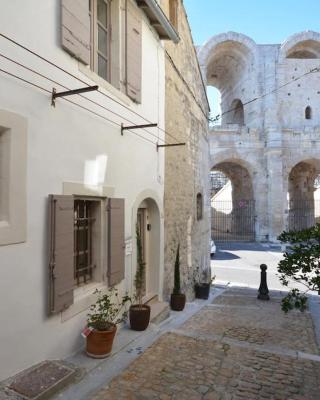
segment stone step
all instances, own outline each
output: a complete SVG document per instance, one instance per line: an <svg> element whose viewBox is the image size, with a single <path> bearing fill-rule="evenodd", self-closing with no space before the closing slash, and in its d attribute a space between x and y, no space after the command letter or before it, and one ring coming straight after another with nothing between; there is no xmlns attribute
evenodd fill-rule
<svg viewBox="0 0 320 400"><path fill-rule="evenodd" d="M170 308L168 303L166 302L162 302L158 301L153 303L149 304L151 308L150 322L155 323L153 324L158 324L166 319L170 316Z"/></svg>
<svg viewBox="0 0 320 400"><path fill-rule="evenodd" d="M151 305L156 303L159 302L158 295L154 295L148 299L145 303L146 304L150 305L151 307Z"/></svg>

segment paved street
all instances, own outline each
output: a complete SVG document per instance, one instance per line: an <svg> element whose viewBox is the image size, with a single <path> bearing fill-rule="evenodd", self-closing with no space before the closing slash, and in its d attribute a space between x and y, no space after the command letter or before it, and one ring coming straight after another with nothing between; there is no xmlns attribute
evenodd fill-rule
<svg viewBox="0 0 320 400"><path fill-rule="evenodd" d="M281 310L279 293L272 293L271 302L261 302L256 299L256 290L233 288L229 288L179 326L166 332L141 355L132 362L120 375L116 377L90 399L95 400L121 399L126 400L147 400L151 399L164 400L177 399L200 400L319 400L320 383L320 358L311 316L308 312L304 313L295 312L285 315Z"/></svg>
<svg viewBox="0 0 320 400"><path fill-rule="evenodd" d="M258 288L260 281L260 265L264 263L268 266L267 275L268 273L268 285L269 289L282 290L284 289L277 276L277 265L282 257L280 246L276 246L272 247L268 245L264 245L257 243L217 243L217 251L211 262L212 273L216 276L215 283L219 283L228 284L229 282L235 285L246 286ZM292 287L298 287L296 284Z"/></svg>

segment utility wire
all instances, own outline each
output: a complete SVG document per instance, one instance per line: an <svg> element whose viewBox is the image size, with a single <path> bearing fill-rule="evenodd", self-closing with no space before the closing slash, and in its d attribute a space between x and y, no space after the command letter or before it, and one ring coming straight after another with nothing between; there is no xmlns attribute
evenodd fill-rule
<svg viewBox="0 0 320 400"><path fill-rule="evenodd" d="M57 81L52 79L33 69L1 53L0 52L0 57L1 57L35 74L57 85L58 85L67 90L71 90L71 89ZM112 110L111 110L97 102L87 97L80 94L76 94L80 97L88 101L97 106L98 106L111 113L122 119L123 119L132 124L136 124L134 122L126 118ZM150 132L143 128L140 128L158 140L163 141L161 142L165 143L165 141L154 134Z"/></svg>
<svg viewBox="0 0 320 400"><path fill-rule="evenodd" d="M73 78L77 80L87 86L90 86L90 84L63 68L48 59L44 57L32 50L23 45L15 40L0 32L0 36L21 48L52 66L63 72ZM98 88L98 92L107 98L134 114L148 123L152 123L153 122L144 117L134 110L128 107L110 96L99 89ZM160 127L157 128L173 139L177 142L180 141L175 136L168 132L164 129Z"/></svg>
<svg viewBox="0 0 320 400"><path fill-rule="evenodd" d="M320 67L316 67L297 77L274 89L269 92L265 93L262 95L252 99L242 104L244 106L261 99L280 90L285 87L292 83L297 81L308 75L313 73L320 72ZM238 109L239 108L235 107L233 108L228 110L222 113L221 115L219 114L214 117L215 118L209 119L209 122L216 122L222 118L222 116L223 116Z"/></svg>
<svg viewBox="0 0 320 400"><path fill-rule="evenodd" d="M89 112L113 124L118 127L122 126L121 125L114 121L92 110L73 101L69 99L63 97L63 100L76 106L80 107L80 108ZM4 73L21 81L39 89L43 91L52 95L51 91L41 86L23 78L10 72L0 68L0 72ZM130 132L153 145L156 145L156 143L143 136L142 136L137 133L130 130Z"/></svg>

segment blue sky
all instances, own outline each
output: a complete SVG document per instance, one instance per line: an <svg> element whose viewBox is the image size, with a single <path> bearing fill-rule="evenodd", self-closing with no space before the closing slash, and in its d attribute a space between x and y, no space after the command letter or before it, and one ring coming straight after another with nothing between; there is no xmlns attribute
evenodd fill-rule
<svg viewBox="0 0 320 400"><path fill-rule="evenodd" d="M227 0L184 0L184 4L186 8L193 35L195 45L203 44L210 36L227 31L241 32L249 36L259 44L277 43L281 43L289 36L294 33L306 30L311 30L320 31L320 0Z"/></svg>
<svg viewBox="0 0 320 400"><path fill-rule="evenodd" d="M216 34L228 31L240 32L247 35L259 44L264 44L281 43L292 34L306 30L320 31L320 0L246 0L184 0L184 4L186 8L193 36L195 45L203 44L207 39ZM212 115L219 114L218 99L215 90L210 88L208 95L211 105Z"/></svg>

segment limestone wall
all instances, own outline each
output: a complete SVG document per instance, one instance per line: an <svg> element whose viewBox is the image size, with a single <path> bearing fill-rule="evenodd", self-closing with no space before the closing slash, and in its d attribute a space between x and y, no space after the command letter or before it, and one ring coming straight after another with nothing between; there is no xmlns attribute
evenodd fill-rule
<svg viewBox="0 0 320 400"><path fill-rule="evenodd" d="M166 136L167 143L186 142L186 146L170 147L165 150L165 266L164 297L169 298L173 285L173 273L175 256L178 243L180 243L180 250L182 289L187 295L188 299L193 298L194 294L192 282L193 270L197 266L207 267L209 263L210 217L209 178L209 160L208 127L207 119L208 107L206 96L193 44L190 30L183 5L179 1L177 29L181 40L177 45L170 43L166 43L166 108L165 112L166 130L175 137ZM196 198L198 193L202 193L203 201L203 219L197 220Z"/></svg>

